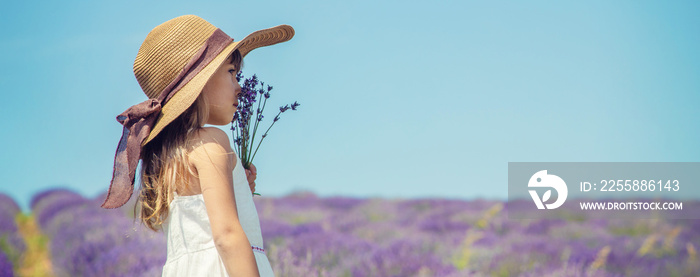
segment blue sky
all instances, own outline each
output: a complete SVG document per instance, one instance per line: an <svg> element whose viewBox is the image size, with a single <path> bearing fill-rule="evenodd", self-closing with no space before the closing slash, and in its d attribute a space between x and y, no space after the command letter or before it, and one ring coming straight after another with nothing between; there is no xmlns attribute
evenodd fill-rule
<svg viewBox="0 0 700 277"><path fill-rule="evenodd" d="M699 162L700 73L700 4L693 1L434 1L197 1L68 1L37 3L10 1L0 10L0 78L4 99L0 104L3 126L0 192L9 194L25 207L33 194L52 187L67 187L92 197L106 190L110 182L115 148L122 129L114 117L130 106L146 99L132 74L132 64L141 43L151 29L166 20L189 13L201 16L237 40L258 29L287 23L295 28L296 36L289 42L252 51L245 59L244 73L255 74L274 87L267 118L273 118L274 107L297 101L302 104L298 111L287 113L274 126L254 161L259 170L257 190L265 196L281 196L296 190L310 190L321 196L337 195L396 198L428 197L505 199L507 195L507 162L605 161L610 162Z"/></svg>

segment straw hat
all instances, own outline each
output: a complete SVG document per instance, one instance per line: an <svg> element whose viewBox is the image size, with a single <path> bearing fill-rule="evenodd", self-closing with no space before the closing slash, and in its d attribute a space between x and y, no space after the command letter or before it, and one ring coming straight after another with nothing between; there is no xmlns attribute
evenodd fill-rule
<svg viewBox="0 0 700 277"><path fill-rule="evenodd" d="M213 73L222 65L233 51L239 50L242 57L256 48L271 45L290 40L294 35L294 29L286 24L254 32L239 41L235 41L218 28L200 17L192 15L186 15L169 20L154 28L148 35L138 51L133 68L136 78L144 92L149 99L131 107L116 118L125 127L116 152L112 179L107 198L101 207L116 208L126 203L132 195L136 167L140 158L141 148L159 134L164 128L192 105Z"/></svg>
<svg viewBox="0 0 700 277"><path fill-rule="evenodd" d="M145 94L150 98L156 98L163 90L180 72L190 59L212 34L217 28L200 17L192 15L185 15L170 20L154 28L148 35L139 50L134 63L134 73ZM234 41L227 46L205 67L185 85L173 95L171 100L162 107L161 113L149 135L141 144L144 145L154 138L162 129L186 110L196 99L211 76L234 50L238 49L243 57L252 50L259 47L271 45L291 39L294 34L294 29L286 24L275 27L254 32L239 41Z"/></svg>

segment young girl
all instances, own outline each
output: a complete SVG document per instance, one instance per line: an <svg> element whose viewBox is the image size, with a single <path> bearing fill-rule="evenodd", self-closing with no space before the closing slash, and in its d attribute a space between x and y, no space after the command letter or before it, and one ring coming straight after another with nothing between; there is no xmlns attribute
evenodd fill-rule
<svg viewBox="0 0 700 277"><path fill-rule="evenodd" d="M230 140L226 133L215 127L203 127L204 124L223 125L230 123L237 108L237 97L241 90L236 78L244 56L253 49L286 41L293 37L294 31L289 25L283 25L254 32L240 41L235 41L208 22L196 16L188 15L170 20L156 27L148 34L137 55L134 65L134 74L149 100L133 106L116 118L124 127L115 156L113 177L103 208L115 208L124 205L132 195L137 162L142 158L141 187L139 194L140 218L144 224L155 231L162 227L167 238L167 259L163 269L163 276L274 276L264 250L259 221L252 196L255 189L256 169L244 170L241 162L230 146Z"/></svg>

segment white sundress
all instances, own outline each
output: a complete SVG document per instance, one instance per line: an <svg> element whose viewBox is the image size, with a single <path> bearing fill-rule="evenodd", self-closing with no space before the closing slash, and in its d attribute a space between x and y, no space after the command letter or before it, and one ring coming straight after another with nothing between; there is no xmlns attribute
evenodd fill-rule
<svg viewBox="0 0 700 277"><path fill-rule="evenodd" d="M214 243L209 220L203 198L201 194L185 196L176 195L170 204L169 216L164 223L163 227L167 243L167 258L163 269L162 276L194 276L228 276L224 265L219 255ZM234 192L239 220L252 248L259 272L261 277L274 277L274 273L264 250L260 224L257 212L243 166L238 157L233 173Z"/></svg>

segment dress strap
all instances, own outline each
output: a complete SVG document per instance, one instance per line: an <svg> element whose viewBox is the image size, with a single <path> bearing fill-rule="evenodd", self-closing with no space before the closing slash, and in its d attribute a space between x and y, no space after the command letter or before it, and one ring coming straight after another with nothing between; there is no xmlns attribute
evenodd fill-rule
<svg viewBox="0 0 700 277"><path fill-rule="evenodd" d="M256 251L263 254L266 254L266 252L262 247L254 246L256 245L251 245L251 246L254 252L255 251Z"/></svg>

